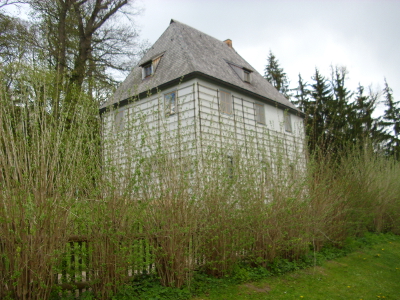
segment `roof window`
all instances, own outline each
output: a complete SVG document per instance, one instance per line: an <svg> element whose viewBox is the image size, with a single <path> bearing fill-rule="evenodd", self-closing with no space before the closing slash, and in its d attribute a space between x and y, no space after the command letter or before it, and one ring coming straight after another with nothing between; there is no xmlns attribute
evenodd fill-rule
<svg viewBox="0 0 400 300"><path fill-rule="evenodd" d="M250 75L251 71L244 69L243 70L243 81L250 83Z"/></svg>
<svg viewBox="0 0 400 300"><path fill-rule="evenodd" d="M152 63L148 63L148 64L143 66L142 69L143 67L143 79L148 77L152 75L153 73L153 68Z"/></svg>
<svg viewBox="0 0 400 300"><path fill-rule="evenodd" d="M164 54L161 54L150 60L146 62L139 66L142 68L142 79L145 79L152 76L155 72L160 61L163 55Z"/></svg>
<svg viewBox="0 0 400 300"><path fill-rule="evenodd" d="M230 66L240 78L243 81L249 83L251 82L251 75L252 71L248 69L232 63L228 62L228 63Z"/></svg>

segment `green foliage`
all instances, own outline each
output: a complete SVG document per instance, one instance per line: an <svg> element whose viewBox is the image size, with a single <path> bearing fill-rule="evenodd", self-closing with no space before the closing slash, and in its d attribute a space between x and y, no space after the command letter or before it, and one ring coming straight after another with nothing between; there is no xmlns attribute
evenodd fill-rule
<svg viewBox="0 0 400 300"><path fill-rule="evenodd" d="M384 97L384 103L386 107L382 120L379 124L385 129L384 136L385 149L388 155L393 155L396 159L400 159L400 105L400 101L395 101L392 90L385 79L385 87L383 91Z"/></svg>
<svg viewBox="0 0 400 300"><path fill-rule="evenodd" d="M99 299L140 297L149 298L183 299L207 290L209 284L217 286L249 281L321 264L325 258L334 258L347 252L348 239L369 232L400 232L400 168L396 160L375 153L372 147L355 145L337 149L337 155L311 156L306 164L301 142L288 145L280 138L264 130L257 138L246 136L246 148L237 145L234 135L228 137L234 143L217 147L206 147L196 156L188 150L197 149L198 143L185 142L185 138L192 133L189 126L181 126L175 131L161 131L168 127L160 122L159 132L150 129L144 112L131 110L125 132L104 125L102 144L96 130L100 127L96 104L86 95L77 93L79 106L61 105L58 115L49 106L58 87L51 84L54 74L27 68L21 71L18 90L14 91L2 85L0 113L0 226L2 254L0 262L0 297L43 299L62 296L68 298L73 294L61 290L84 280L92 291L83 297ZM113 119L116 112L110 111L104 118ZM261 141L262 147L254 147Z"/></svg>
<svg viewBox="0 0 400 300"><path fill-rule="evenodd" d="M283 69L282 67L281 69L279 62L273 53L270 50L267 60L267 64L265 68L264 74L264 78L269 82L281 93L287 98L289 99L291 95L289 93L289 82L286 74Z"/></svg>
<svg viewBox="0 0 400 300"><path fill-rule="evenodd" d="M191 294L187 287L179 288L181 289L162 286L157 276L144 274L143 276L137 277L134 281L119 288L119 289L115 296L111 298L117 300L142 299L151 299L155 300L168 299L188 299L191 295Z"/></svg>
<svg viewBox="0 0 400 300"><path fill-rule="evenodd" d="M2 254L4 258L0 263L0 276L2 283L0 287L0 297L9 294L13 297L24 299L43 299L48 297L55 279L51 274L65 251L73 222L72 208L79 199L88 195L95 185L94 180L98 174L99 161L92 158L98 156L98 137L93 132L93 128L96 124L93 117L97 110L97 106L82 94L76 94L79 104L68 127L66 125L66 111L71 108L64 105L60 115L56 116L49 108L48 104L53 92L51 82L53 74L25 67L21 69L17 90L7 88L2 79L6 74L0 74L0 172L0 230Z"/></svg>
<svg viewBox="0 0 400 300"><path fill-rule="evenodd" d="M113 299L117 300L121 299L188 299L196 295L202 295L211 293L223 289L234 289L237 284L264 280L267 278L279 278L279 276L312 267L323 266L326 262L343 257L352 253L356 253L365 249L373 249L375 245L394 242L398 240L398 236L390 234L383 234L365 233L364 236L357 238L348 238L340 248L329 244L325 245L321 251L308 254L298 260L290 261L287 259L277 259L266 268L262 267L253 267L243 262L234 265L230 273L221 278L216 278L201 272L196 272L190 285L180 289L172 288L168 288L161 286L156 276L152 275L145 275L138 277L132 282L122 287Z"/></svg>
<svg viewBox="0 0 400 300"><path fill-rule="evenodd" d="M382 94L384 98L383 102L387 108L382 116L375 117L375 111L380 99L380 93L369 88L366 94L365 87L359 84L356 91L349 90L346 83L348 73L345 67L331 66L331 79L325 78L317 68L309 83L304 81L300 74L297 87L292 102L305 113L306 134L308 139L308 147L311 154L330 155L337 153L346 148L348 144L357 144L361 151L366 145L371 146L377 151L382 151L385 155L397 157L399 141L398 135L400 131L398 123L399 117L398 101L394 99L393 93L385 79L385 87Z"/></svg>
<svg viewBox="0 0 400 300"><path fill-rule="evenodd" d="M351 116L350 114L351 119L350 140L356 142L360 143L366 140L370 139L375 145L379 145L383 138L382 131L378 126L379 121L372 116L374 112L378 101L378 95L370 90L368 96L364 92L364 86L359 85L356 92L354 102L350 105Z"/></svg>

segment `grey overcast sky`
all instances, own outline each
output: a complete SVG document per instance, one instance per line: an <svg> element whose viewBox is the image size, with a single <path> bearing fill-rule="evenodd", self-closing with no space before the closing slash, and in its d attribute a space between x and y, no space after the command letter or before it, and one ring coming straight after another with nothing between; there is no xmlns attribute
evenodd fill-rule
<svg viewBox="0 0 400 300"><path fill-rule="evenodd" d="M140 37L153 44L168 27L171 19L182 22L220 40L231 39L235 50L259 72L263 75L269 50L273 52L291 81L291 88L297 87L298 73L309 83L317 67L325 77L330 77L330 66L345 66L348 71L348 87L355 92L359 82L366 88L370 86L376 91L382 91L385 76L394 93L395 100L400 100L400 0L134 0L134 6L143 8L143 13L135 18L135 23L140 29ZM382 107L380 107L378 114L382 114Z"/></svg>
<svg viewBox="0 0 400 300"><path fill-rule="evenodd" d="M220 40L232 39L234 49L258 71L263 74L269 50L274 53L290 79L292 88L297 86L299 72L306 81L310 81L316 66L324 76L330 76L330 65L346 66L348 70L348 87L355 90L359 82L366 87L370 85L376 90L382 90L385 76L393 90L395 99L400 101L400 0L279 0L163 0L138 0L137 4L145 9L142 15L136 19L141 29L141 37L153 44L168 26L172 18L195 28Z"/></svg>

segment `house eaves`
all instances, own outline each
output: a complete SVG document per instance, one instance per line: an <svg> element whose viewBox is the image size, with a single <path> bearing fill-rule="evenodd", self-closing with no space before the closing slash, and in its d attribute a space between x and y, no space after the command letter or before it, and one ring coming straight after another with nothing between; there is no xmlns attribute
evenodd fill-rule
<svg viewBox="0 0 400 300"><path fill-rule="evenodd" d="M132 101L144 98L150 94L154 94L180 82L195 78L201 78L219 84L267 103L290 111L299 115L305 115L279 92L229 45L185 24L172 20L170 25L139 62L138 64L118 88L112 98L100 108L103 113L107 107L115 106L121 106ZM153 75L145 78L142 77L142 66L162 53L162 57ZM230 64L252 72L250 83L243 81L232 68Z"/></svg>
<svg viewBox="0 0 400 300"><path fill-rule="evenodd" d="M100 108L100 115L106 112L110 109L115 109L127 105L156 94L161 93L165 90L196 78L209 82L242 94L251 98L256 99L266 104L279 108L283 110L287 110L293 114L304 118L306 116L302 111L288 107L272 99L267 98L255 93L219 79L200 72L193 72L178 78L174 79L159 86L148 90L107 106Z"/></svg>

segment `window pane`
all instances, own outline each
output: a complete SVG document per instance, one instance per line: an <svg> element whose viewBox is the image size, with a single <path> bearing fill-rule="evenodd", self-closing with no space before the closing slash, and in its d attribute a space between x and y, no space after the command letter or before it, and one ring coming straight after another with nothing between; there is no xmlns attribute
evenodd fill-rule
<svg viewBox="0 0 400 300"><path fill-rule="evenodd" d="M143 67L144 69L144 77L148 77L152 75L152 64L149 64Z"/></svg>
<svg viewBox="0 0 400 300"><path fill-rule="evenodd" d="M164 103L165 107L165 115L168 116L176 113L176 93L175 91L165 95L165 99Z"/></svg>

